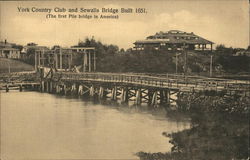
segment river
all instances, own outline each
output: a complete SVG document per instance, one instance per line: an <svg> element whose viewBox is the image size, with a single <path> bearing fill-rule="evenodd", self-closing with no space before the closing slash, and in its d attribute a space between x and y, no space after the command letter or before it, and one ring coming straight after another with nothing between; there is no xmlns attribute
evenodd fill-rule
<svg viewBox="0 0 250 160"><path fill-rule="evenodd" d="M153 115L149 112L145 112L131 109L127 107L102 105L93 103L92 101L87 101L80 98L72 98L44 93L34 92L22 92L12 91L8 93L1 92L1 158L4 159L140 159L134 154L140 151L147 152L170 152L172 146L169 142L169 138L162 135L163 132L171 133L180 131L190 128L190 124L188 120L179 121L162 116Z"/></svg>

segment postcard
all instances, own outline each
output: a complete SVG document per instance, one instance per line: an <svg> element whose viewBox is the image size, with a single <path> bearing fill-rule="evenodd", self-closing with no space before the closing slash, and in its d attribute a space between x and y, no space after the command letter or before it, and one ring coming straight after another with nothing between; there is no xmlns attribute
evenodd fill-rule
<svg viewBox="0 0 250 160"><path fill-rule="evenodd" d="M0 159L4 160L17 159L33 159L56 160L62 159L99 160L197 160L205 159L222 160L232 159L237 160L249 159L249 122L250 86L249 0L215 0L209 1L187 0L70 0L44 1L0 1L0 138Z"/></svg>

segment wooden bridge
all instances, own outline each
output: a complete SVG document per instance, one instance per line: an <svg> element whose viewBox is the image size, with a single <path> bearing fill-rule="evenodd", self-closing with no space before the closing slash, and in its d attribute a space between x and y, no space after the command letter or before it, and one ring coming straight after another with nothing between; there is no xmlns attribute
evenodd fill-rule
<svg viewBox="0 0 250 160"><path fill-rule="evenodd" d="M155 75L124 73L79 73L57 72L53 74L53 78L59 79L66 82L72 82L76 81L79 82L83 81L83 82L87 81L93 83L106 83L125 86L147 87L151 88L155 88L168 89L182 91L189 91L196 92L208 90L220 91L224 91L238 93L246 93L250 91L250 81L236 80L221 79L213 78L209 78L193 76L187 76L170 74L160 75Z"/></svg>
<svg viewBox="0 0 250 160"><path fill-rule="evenodd" d="M14 82L20 86L38 86L41 92L47 92L67 95L72 94L83 96L98 97L98 99L109 98L113 100L118 100L124 103L131 101L135 101L135 104L139 105L145 103L155 106L159 104L163 104L170 105L177 102L177 100L184 96L188 97L191 102L201 95L211 96L232 97L243 97L246 101L247 106L250 98L250 81L236 80L222 79L180 75L168 74L157 75L129 73L110 73L88 72L83 73L61 72L56 72L52 69L45 72L43 68L42 71L38 73L33 72L5 75L6 76L0 75L1 79L5 79L6 84L1 86L6 88L11 86L11 81L16 78L22 79L20 84L19 81Z"/></svg>

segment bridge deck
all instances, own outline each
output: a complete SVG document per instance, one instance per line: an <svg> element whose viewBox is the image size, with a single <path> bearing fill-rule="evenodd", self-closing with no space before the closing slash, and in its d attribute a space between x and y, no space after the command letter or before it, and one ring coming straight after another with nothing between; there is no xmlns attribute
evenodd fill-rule
<svg viewBox="0 0 250 160"><path fill-rule="evenodd" d="M54 79L59 79L62 81L86 81L104 83L117 83L125 85L147 86L148 87L167 88L185 91L192 91L209 90L224 91L222 90L233 91L250 91L250 81L236 80L222 79L214 78L196 77L192 77L176 75L166 74L168 75L154 76L138 74L113 73L77 73L61 72L57 72L53 74Z"/></svg>

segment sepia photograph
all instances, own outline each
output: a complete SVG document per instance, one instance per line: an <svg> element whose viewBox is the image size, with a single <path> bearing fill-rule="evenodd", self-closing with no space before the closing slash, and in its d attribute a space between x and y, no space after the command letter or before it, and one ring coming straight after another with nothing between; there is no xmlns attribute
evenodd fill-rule
<svg viewBox="0 0 250 160"><path fill-rule="evenodd" d="M249 160L250 147L249 143L250 75L250 35L249 24L250 4L249 0L92 0L57 0L53 1L45 0L20 0L8 1L0 0L0 160L7 160Z"/></svg>

